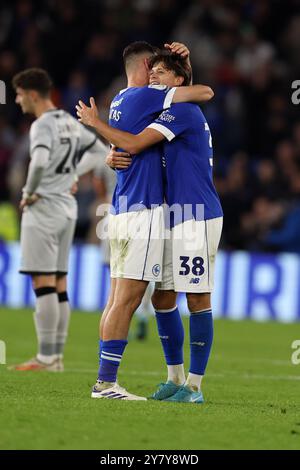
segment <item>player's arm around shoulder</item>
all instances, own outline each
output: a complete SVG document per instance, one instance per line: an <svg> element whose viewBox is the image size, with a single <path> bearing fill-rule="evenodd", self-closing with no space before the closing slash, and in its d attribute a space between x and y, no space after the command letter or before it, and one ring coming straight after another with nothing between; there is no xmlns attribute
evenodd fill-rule
<svg viewBox="0 0 300 470"><path fill-rule="evenodd" d="M130 154L134 155L164 139L158 132L152 130L146 131L146 130L137 135L122 131L112 127L107 124L98 117L98 112L94 98L90 98L90 103L91 107L88 107L80 100L78 105L76 107L79 121L85 124L95 128L96 131L117 147L123 149Z"/></svg>
<svg viewBox="0 0 300 470"><path fill-rule="evenodd" d="M203 85L198 84L194 85L177 87L175 92L173 96L173 103L181 103L185 102L200 103L206 102L212 99L214 95L214 93L210 86Z"/></svg>
<svg viewBox="0 0 300 470"><path fill-rule="evenodd" d="M164 135L154 129L150 128L145 128L140 134L134 135L129 134L132 138L129 145L126 149L131 155L136 155L140 153L148 148L161 142L165 139Z"/></svg>

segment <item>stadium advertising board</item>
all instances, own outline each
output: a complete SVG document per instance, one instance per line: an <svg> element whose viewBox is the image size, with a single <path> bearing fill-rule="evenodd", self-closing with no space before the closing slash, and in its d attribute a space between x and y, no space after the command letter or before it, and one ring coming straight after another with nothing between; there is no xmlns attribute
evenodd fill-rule
<svg viewBox="0 0 300 470"><path fill-rule="evenodd" d="M218 255L216 265L215 288L213 296L213 308L215 317L224 317L237 320L248 318L260 321L272 320L285 322L300 321L300 256L293 254L283 254L275 255L238 252L227 253L221 251ZM96 246L73 246L70 259L69 282L69 295L73 308L88 311L94 311L103 309L108 295L109 287L109 272L107 267L102 264L102 251ZM9 307L21 307L34 305L34 299L30 278L23 276L18 273L20 254L19 245L15 243L8 244L0 243L0 304ZM184 296L180 294L179 305L182 313L186 313L187 309Z"/></svg>

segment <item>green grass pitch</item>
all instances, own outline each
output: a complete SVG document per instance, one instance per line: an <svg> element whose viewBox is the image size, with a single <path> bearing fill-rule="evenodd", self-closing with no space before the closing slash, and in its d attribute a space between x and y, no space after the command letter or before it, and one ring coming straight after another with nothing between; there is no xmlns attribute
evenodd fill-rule
<svg viewBox="0 0 300 470"><path fill-rule="evenodd" d="M291 364L292 342L300 337L300 326L271 323L237 322L222 320L215 321L215 337L213 351L203 386L203 390L206 401L204 405L155 402L128 402L90 399L90 390L96 378L98 341L97 336L98 315L74 313L72 317L71 330L65 356L66 373L10 372L4 365L0 365L0 449L76 449L121 450L144 449L162 450L241 449L300 449L300 366ZM152 318L150 338L145 342L130 340L120 370L119 383L133 393L148 395L152 392L156 384L165 379L164 363L154 321ZM26 360L35 353L35 340L31 312L27 311L0 309L0 338L6 342L8 364ZM188 347L185 360L188 366Z"/></svg>

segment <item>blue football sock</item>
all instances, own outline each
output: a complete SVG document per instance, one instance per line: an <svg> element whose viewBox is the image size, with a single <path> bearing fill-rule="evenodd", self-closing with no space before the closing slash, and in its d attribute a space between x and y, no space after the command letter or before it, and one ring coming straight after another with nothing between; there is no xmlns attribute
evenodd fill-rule
<svg viewBox="0 0 300 470"><path fill-rule="evenodd" d="M213 338L213 321L212 312L210 309L200 313L192 313L190 316L190 372L199 375L204 375L211 349Z"/></svg>
<svg viewBox="0 0 300 470"><path fill-rule="evenodd" d="M116 382L118 369L122 358L123 353L127 344L127 340L111 340L107 341L102 341L101 348L101 353L100 366L98 376L98 380L106 382Z"/></svg>
<svg viewBox="0 0 300 470"><path fill-rule="evenodd" d="M101 358L101 354L103 345L103 341L101 338L99 341L99 368L100 366Z"/></svg>
<svg viewBox="0 0 300 470"><path fill-rule="evenodd" d="M184 334L184 330L180 314L177 305L173 310L165 312L160 311L156 311L156 318L158 330L164 352L165 358L167 365L174 365L183 364L183 352Z"/></svg>

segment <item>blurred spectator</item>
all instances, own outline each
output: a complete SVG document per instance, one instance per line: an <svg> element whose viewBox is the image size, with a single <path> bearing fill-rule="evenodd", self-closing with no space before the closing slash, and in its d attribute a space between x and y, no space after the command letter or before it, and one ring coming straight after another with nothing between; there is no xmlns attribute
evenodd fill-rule
<svg viewBox="0 0 300 470"><path fill-rule="evenodd" d="M300 239L299 235L300 231L300 206L294 206L289 208L285 214L281 224L281 227L276 229L270 230L271 231L265 235L264 241L265 245L274 248L275 251L290 252L295 252L300 253Z"/></svg>
<svg viewBox="0 0 300 470"><path fill-rule="evenodd" d="M7 85L7 105L0 107L0 199L17 203L24 180L28 161L28 129L30 121L24 118L14 103L14 94L9 82L15 73L25 67L42 66L49 71L55 81L54 101L75 115L74 107L79 98L87 101L92 94L96 97L101 116L107 120L110 101L117 91L126 86L121 55L123 47L133 40L147 40L157 46L176 40L187 44L191 51L194 82L210 84L216 93L214 99L203 108L212 131L214 147L215 181L221 197L225 215L222 245L228 249L246 249L300 251L296 237L299 228L300 188L300 128L299 107L291 103L291 83L300 77L300 1L259 0L228 2L221 0L75 0L36 2L29 0L2 0L0 8L0 77ZM80 241L91 240L90 232L94 226L94 209L99 195L92 189L91 176L86 176L79 187L78 198L80 215L77 236Z"/></svg>
<svg viewBox="0 0 300 470"><path fill-rule="evenodd" d="M80 99L89 104L89 99L92 95L91 89L89 88L85 74L79 70L74 70L71 74L67 85L64 90L62 94L62 104L63 108L76 117L76 111L75 107Z"/></svg>

